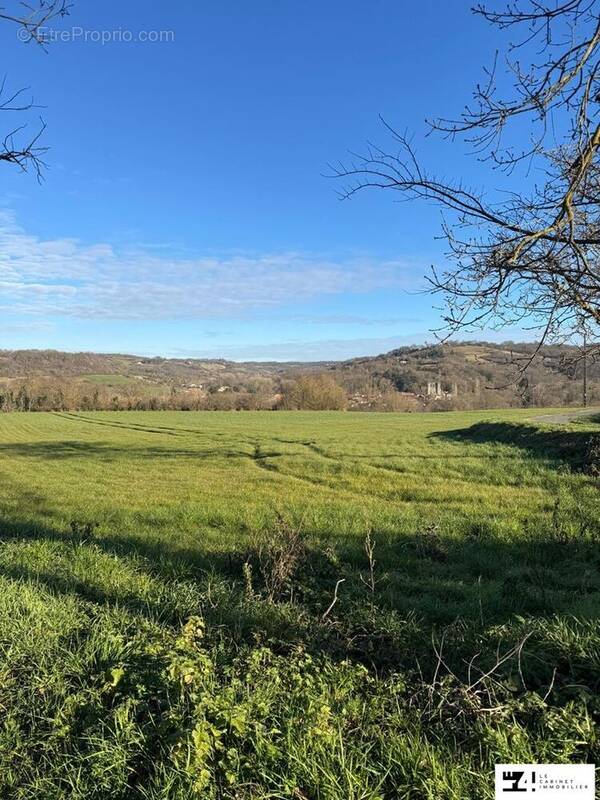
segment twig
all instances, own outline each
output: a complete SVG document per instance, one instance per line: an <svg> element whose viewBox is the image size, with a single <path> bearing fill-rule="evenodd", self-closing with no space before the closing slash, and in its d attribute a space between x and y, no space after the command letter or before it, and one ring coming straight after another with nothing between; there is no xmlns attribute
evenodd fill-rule
<svg viewBox="0 0 600 800"><path fill-rule="evenodd" d="M364 547L368 562L369 568L369 576L366 580L360 572L360 579L363 584L368 587L372 594L376 590L375 567L376 561L374 557L375 544L372 537L370 528L368 527Z"/></svg>
<svg viewBox="0 0 600 800"><path fill-rule="evenodd" d="M553 671L553 673L551 681L548 689L546 693L543 698L544 703L550 695L552 691L554 684L557 671L557 670L556 666Z"/></svg>
<svg viewBox="0 0 600 800"><path fill-rule="evenodd" d="M522 650L525 643L529 639L533 632L529 632L517 645L506 652L503 656L498 658L496 664L488 671L482 674L480 678L466 688L471 691L479 684L489 677L505 662L516 655L520 661L520 659ZM521 669L519 663L519 670L522 680L523 680Z"/></svg>
<svg viewBox="0 0 600 800"><path fill-rule="evenodd" d="M332 602L322 616L322 621L324 621L338 601L338 589L341 583L342 583L346 580L343 577L336 582L334 593L334 596Z"/></svg>

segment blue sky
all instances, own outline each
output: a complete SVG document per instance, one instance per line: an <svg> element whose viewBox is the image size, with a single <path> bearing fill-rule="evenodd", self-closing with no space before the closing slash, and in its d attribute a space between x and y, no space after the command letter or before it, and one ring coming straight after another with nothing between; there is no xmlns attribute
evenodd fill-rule
<svg viewBox="0 0 600 800"><path fill-rule="evenodd" d="M55 27L72 32L70 40L52 42L47 51L20 43L13 28L0 26L0 67L11 89L28 85L46 120L49 170L41 187L33 177L2 166L0 190L0 348L35 347L180 356L306 360L375 354L400 344L431 340L430 330L439 324L438 300L420 292L428 265L444 263L437 210L429 205L397 204L381 193L364 194L340 203L334 182L323 177L327 164L361 148L366 140L387 141L377 115L381 114L397 128L414 133L421 155L439 172L477 183L487 174L458 148L433 137L422 141L425 116L455 114L467 100L482 65L488 64L498 43L497 34L470 14L470 2L317 0L210 0L161 3L74 0L71 16ZM167 31L166 42L139 42L139 31ZM99 44L97 31L121 31L111 43ZM0 115L3 132L14 121Z"/></svg>

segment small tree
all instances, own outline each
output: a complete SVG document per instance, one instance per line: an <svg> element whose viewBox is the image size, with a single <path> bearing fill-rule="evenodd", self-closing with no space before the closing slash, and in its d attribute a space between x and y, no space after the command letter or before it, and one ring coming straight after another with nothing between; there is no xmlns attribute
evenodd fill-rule
<svg viewBox="0 0 600 800"><path fill-rule="evenodd" d="M325 410L344 410L347 406L347 396L345 390L329 375L323 373L319 374L299 376L284 390L282 400L282 407L286 409Z"/></svg>

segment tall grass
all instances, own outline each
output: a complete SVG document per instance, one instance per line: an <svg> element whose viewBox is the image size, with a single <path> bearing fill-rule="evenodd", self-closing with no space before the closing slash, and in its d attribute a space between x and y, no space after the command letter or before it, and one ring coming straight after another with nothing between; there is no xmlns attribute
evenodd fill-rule
<svg viewBox="0 0 600 800"><path fill-rule="evenodd" d="M211 414L171 412L3 415L0 425L0 798L148 798L453 799L492 797L492 765L498 761L591 761L599 757L597 726L600 665L600 513L597 478L585 471L584 449L600 427L590 422L559 428L542 427L518 411L434 415L358 415L338 413Z"/></svg>

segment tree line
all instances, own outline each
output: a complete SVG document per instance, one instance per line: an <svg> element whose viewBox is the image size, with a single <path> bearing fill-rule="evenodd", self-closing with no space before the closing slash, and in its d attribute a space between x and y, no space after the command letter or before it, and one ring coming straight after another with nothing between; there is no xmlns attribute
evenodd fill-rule
<svg viewBox="0 0 600 800"><path fill-rule="evenodd" d="M162 410L205 411L309 410L314 411L338 410L396 412L463 410L505 407L576 405L581 401L581 383L562 375L550 374L537 381L522 380L496 389L485 385L485 378L492 380L497 376L492 369L486 376L474 380L458 370L435 382L441 392L430 395L424 393L416 372L396 373L384 361L375 373L367 364L348 370L338 367L325 371L294 375L271 380L266 379L225 387L212 386L202 390L188 387L126 383L120 386L94 385L84 380L31 379L0 386L0 412L121 411L158 411ZM600 403L600 383L593 381L588 386L589 404Z"/></svg>

